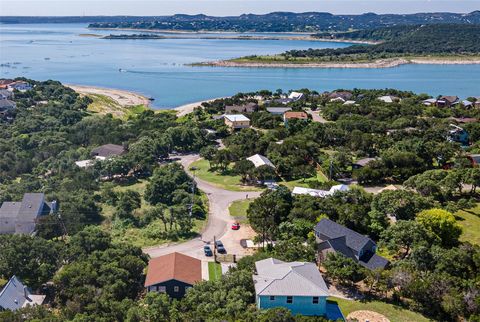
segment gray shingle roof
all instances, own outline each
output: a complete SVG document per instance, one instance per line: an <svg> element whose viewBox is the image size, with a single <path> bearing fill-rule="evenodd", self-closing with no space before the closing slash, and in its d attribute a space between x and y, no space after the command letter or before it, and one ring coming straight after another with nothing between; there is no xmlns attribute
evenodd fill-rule
<svg viewBox="0 0 480 322"><path fill-rule="evenodd" d="M16 107L16 103L10 100L6 99L0 99L0 110L12 109Z"/></svg>
<svg viewBox="0 0 480 322"><path fill-rule="evenodd" d="M20 209L21 205L21 202L3 202L3 203L0 208L0 218L16 218Z"/></svg>
<svg viewBox="0 0 480 322"><path fill-rule="evenodd" d="M346 245L350 248L358 252L368 243L371 239L366 236L360 234L327 218L324 218L316 225L315 230L316 232L325 236L329 239L332 239L340 237L345 236L346 241Z"/></svg>
<svg viewBox="0 0 480 322"><path fill-rule="evenodd" d="M44 195L43 193L25 193L23 197L17 218L24 220L30 220L35 219L38 215L42 213L43 208L45 204Z"/></svg>
<svg viewBox="0 0 480 322"><path fill-rule="evenodd" d="M109 157L121 155L125 153L125 151L124 147L120 145L110 144L106 144L93 149L91 153L93 157L94 156L98 156L107 158Z"/></svg>
<svg viewBox="0 0 480 322"><path fill-rule="evenodd" d="M269 258L255 263L257 275L253 275L255 290L257 295L275 296L329 296L328 289L317 267L314 263L296 262L287 263L273 258Z"/></svg>
<svg viewBox="0 0 480 322"><path fill-rule="evenodd" d="M11 310L13 311L23 307L30 293L22 283L16 276L13 276L5 286L0 293L0 307L4 310Z"/></svg>
<svg viewBox="0 0 480 322"><path fill-rule="evenodd" d="M369 254L368 256L364 256L359 260L359 264L371 270L377 269L380 268L384 268L390 263L387 259L376 254Z"/></svg>

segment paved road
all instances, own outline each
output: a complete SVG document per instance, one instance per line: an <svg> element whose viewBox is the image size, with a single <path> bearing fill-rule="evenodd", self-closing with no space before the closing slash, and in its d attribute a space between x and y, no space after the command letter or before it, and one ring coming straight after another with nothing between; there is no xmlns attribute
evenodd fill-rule
<svg viewBox="0 0 480 322"><path fill-rule="evenodd" d="M312 116L312 120L313 122L326 123L330 123L320 115L318 109L317 111L313 111L309 109L307 109L306 112Z"/></svg>
<svg viewBox="0 0 480 322"><path fill-rule="evenodd" d="M209 201L209 214L207 224L200 237L191 240L183 243L162 245L154 247L146 248L143 250L153 258L174 252L180 252L197 258L206 259L203 254L203 246L207 242L213 243L214 236L218 239L222 239L227 251L232 253L240 250L239 243L243 235L242 232L243 226L240 231L232 233L229 226L233 221L229 214L228 208L231 203L235 201L245 199L248 193L248 198L255 198L259 196L261 192L237 192L225 190L199 179L195 177L198 188L207 194ZM180 162L189 173L189 165L200 158L198 155L188 155L180 157Z"/></svg>

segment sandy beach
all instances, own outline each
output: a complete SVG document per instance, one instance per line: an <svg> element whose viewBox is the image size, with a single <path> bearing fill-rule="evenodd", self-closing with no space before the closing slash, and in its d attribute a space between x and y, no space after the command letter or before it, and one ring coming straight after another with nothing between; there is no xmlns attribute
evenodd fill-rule
<svg viewBox="0 0 480 322"><path fill-rule="evenodd" d="M225 98L223 97L218 97L220 98L216 98L200 101L191 103L179 106L173 109L177 112L177 116L180 117L188 114L193 112L194 108L201 106L202 103L205 103L215 101L215 100Z"/></svg>
<svg viewBox="0 0 480 322"><path fill-rule="evenodd" d="M196 64L194 65L198 66L227 67L239 67L262 68L388 68L395 67L406 64L427 64L450 65L457 65L480 64L480 59L453 59L430 58L427 57L423 58L405 58L383 59L367 62L354 62L344 63L340 62L310 63L299 63L265 62L266 63L251 61L253 62L223 61L218 61Z"/></svg>
<svg viewBox="0 0 480 322"><path fill-rule="evenodd" d="M90 94L107 96L115 101L120 105L124 107L141 105L150 106L150 100L146 97L142 95L133 92L122 90L89 86L77 85L65 84L69 87L78 93L86 95Z"/></svg>

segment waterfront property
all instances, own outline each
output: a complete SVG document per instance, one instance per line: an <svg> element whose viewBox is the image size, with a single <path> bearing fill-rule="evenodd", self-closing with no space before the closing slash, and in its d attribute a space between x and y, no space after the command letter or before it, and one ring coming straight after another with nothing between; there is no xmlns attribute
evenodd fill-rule
<svg viewBox="0 0 480 322"><path fill-rule="evenodd" d="M351 92L345 91L337 91L330 93L328 96L330 102L339 102L343 103L349 100L353 97L353 94Z"/></svg>
<svg viewBox="0 0 480 322"><path fill-rule="evenodd" d="M0 79L0 89L7 89L9 85L15 82L14 80L10 79Z"/></svg>
<svg viewBox="0 0 480 322"><path fill-rule="evenodd" d="M22 283L16 276L13 276L7 283L4 287L0 292L0 311L10 310L13 311L29 306L41 305L45 299L45 295L33 295L27 286Z"/></svg>
<svg viewBox="0 0 480 322"><path fill-rule="evenodd" d="M436 101L436 106L439 107L451 107L459 103L459 97L457 96L442 96L437 100Z"/></svg>
<svg viewBox="0 0 480 322"><path fill-rule="evenodd" d="M328 289L317 267L314 263L300 262L284 262L273 258L269 258L255 263L256 272L253 276L256 298L256 304L259 309L267 309L281 307L289 309L294 314L299 314L311 316L327 316L327 297L330 295Z"/></svg>
<svg viewBox="0 0 480 322"><path fill-rule="evenodd" d="M32 85L27 82L23 81L17 81L7 85L7 88L8 90L13 92L15 90L22 92L24 92L32 89L33 87Z"/></svg>
<svg viewBox="0 0 480 322"><path fill-rule="evenodd" d="M0 208L0 234L32 234L35 230L36 224L39 218L42 216L56 212L56 201L49 202L45 201L45 197L43 193L25 193L21 202L4 202Z"/></svg>
<svg viewBox="0 0 480 322"><path fill-rule="evenodd" d="M326 259L328 253L333 252L338 252L351 259L370 270L381 269L385 268L389 264L388 260L376 254L377 247L373 240L333 221L324 217L316 226L314 231L318 245L318 259L320 263Z"/></svg>
<svg viewBox="0 0 480 322"><path fill-rule="evenodd" d="M149 261L147 273L145 282L145 286L148 292L159 292L168 294L171 297L177 299L184 297L188 289L202 280L202 268L201 261L195 258L179 253L173 253L156 258L154 258Z"/></svg>
<svg viewBox="0 0 480 322"><path fill-rule="evenodd" d="M304 96L304 94L300 92L296 92L294 91L290 93L288 97L290 100L295 101L301 100Z"/></svg>
<svg viewBox="0 0 480 322"><path fill-rule="evenodd" d="M401 102L400 101L402 100L399 97L388 95L384 96L383 96L376 98L379 100L385 103Z"/></svg>
<svg viewBox="0 0 480 322"><path fill-rule="evenodd" d="M236 114L230 115L230 114L224 116L224 121L227 126L232 130L240 129L245 128L249 128L250 126L250 119L245 116L241 114Z"/></svg>

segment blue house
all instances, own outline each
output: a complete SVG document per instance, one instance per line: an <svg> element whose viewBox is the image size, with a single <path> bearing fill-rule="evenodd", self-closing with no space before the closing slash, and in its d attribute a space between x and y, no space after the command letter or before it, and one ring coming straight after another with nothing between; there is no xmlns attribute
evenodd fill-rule
<svg viewBox="0 0 480 322"><path fill-rule="evenodd" d="M255 287L257 308L264 309L283 307L288 309L294 314L300 314L310 316L327 316L327 298L329 295L328 289L317 267L314 263L297 262L285 262L272 258L255 262L256 273L253 277Z"/></svg>

